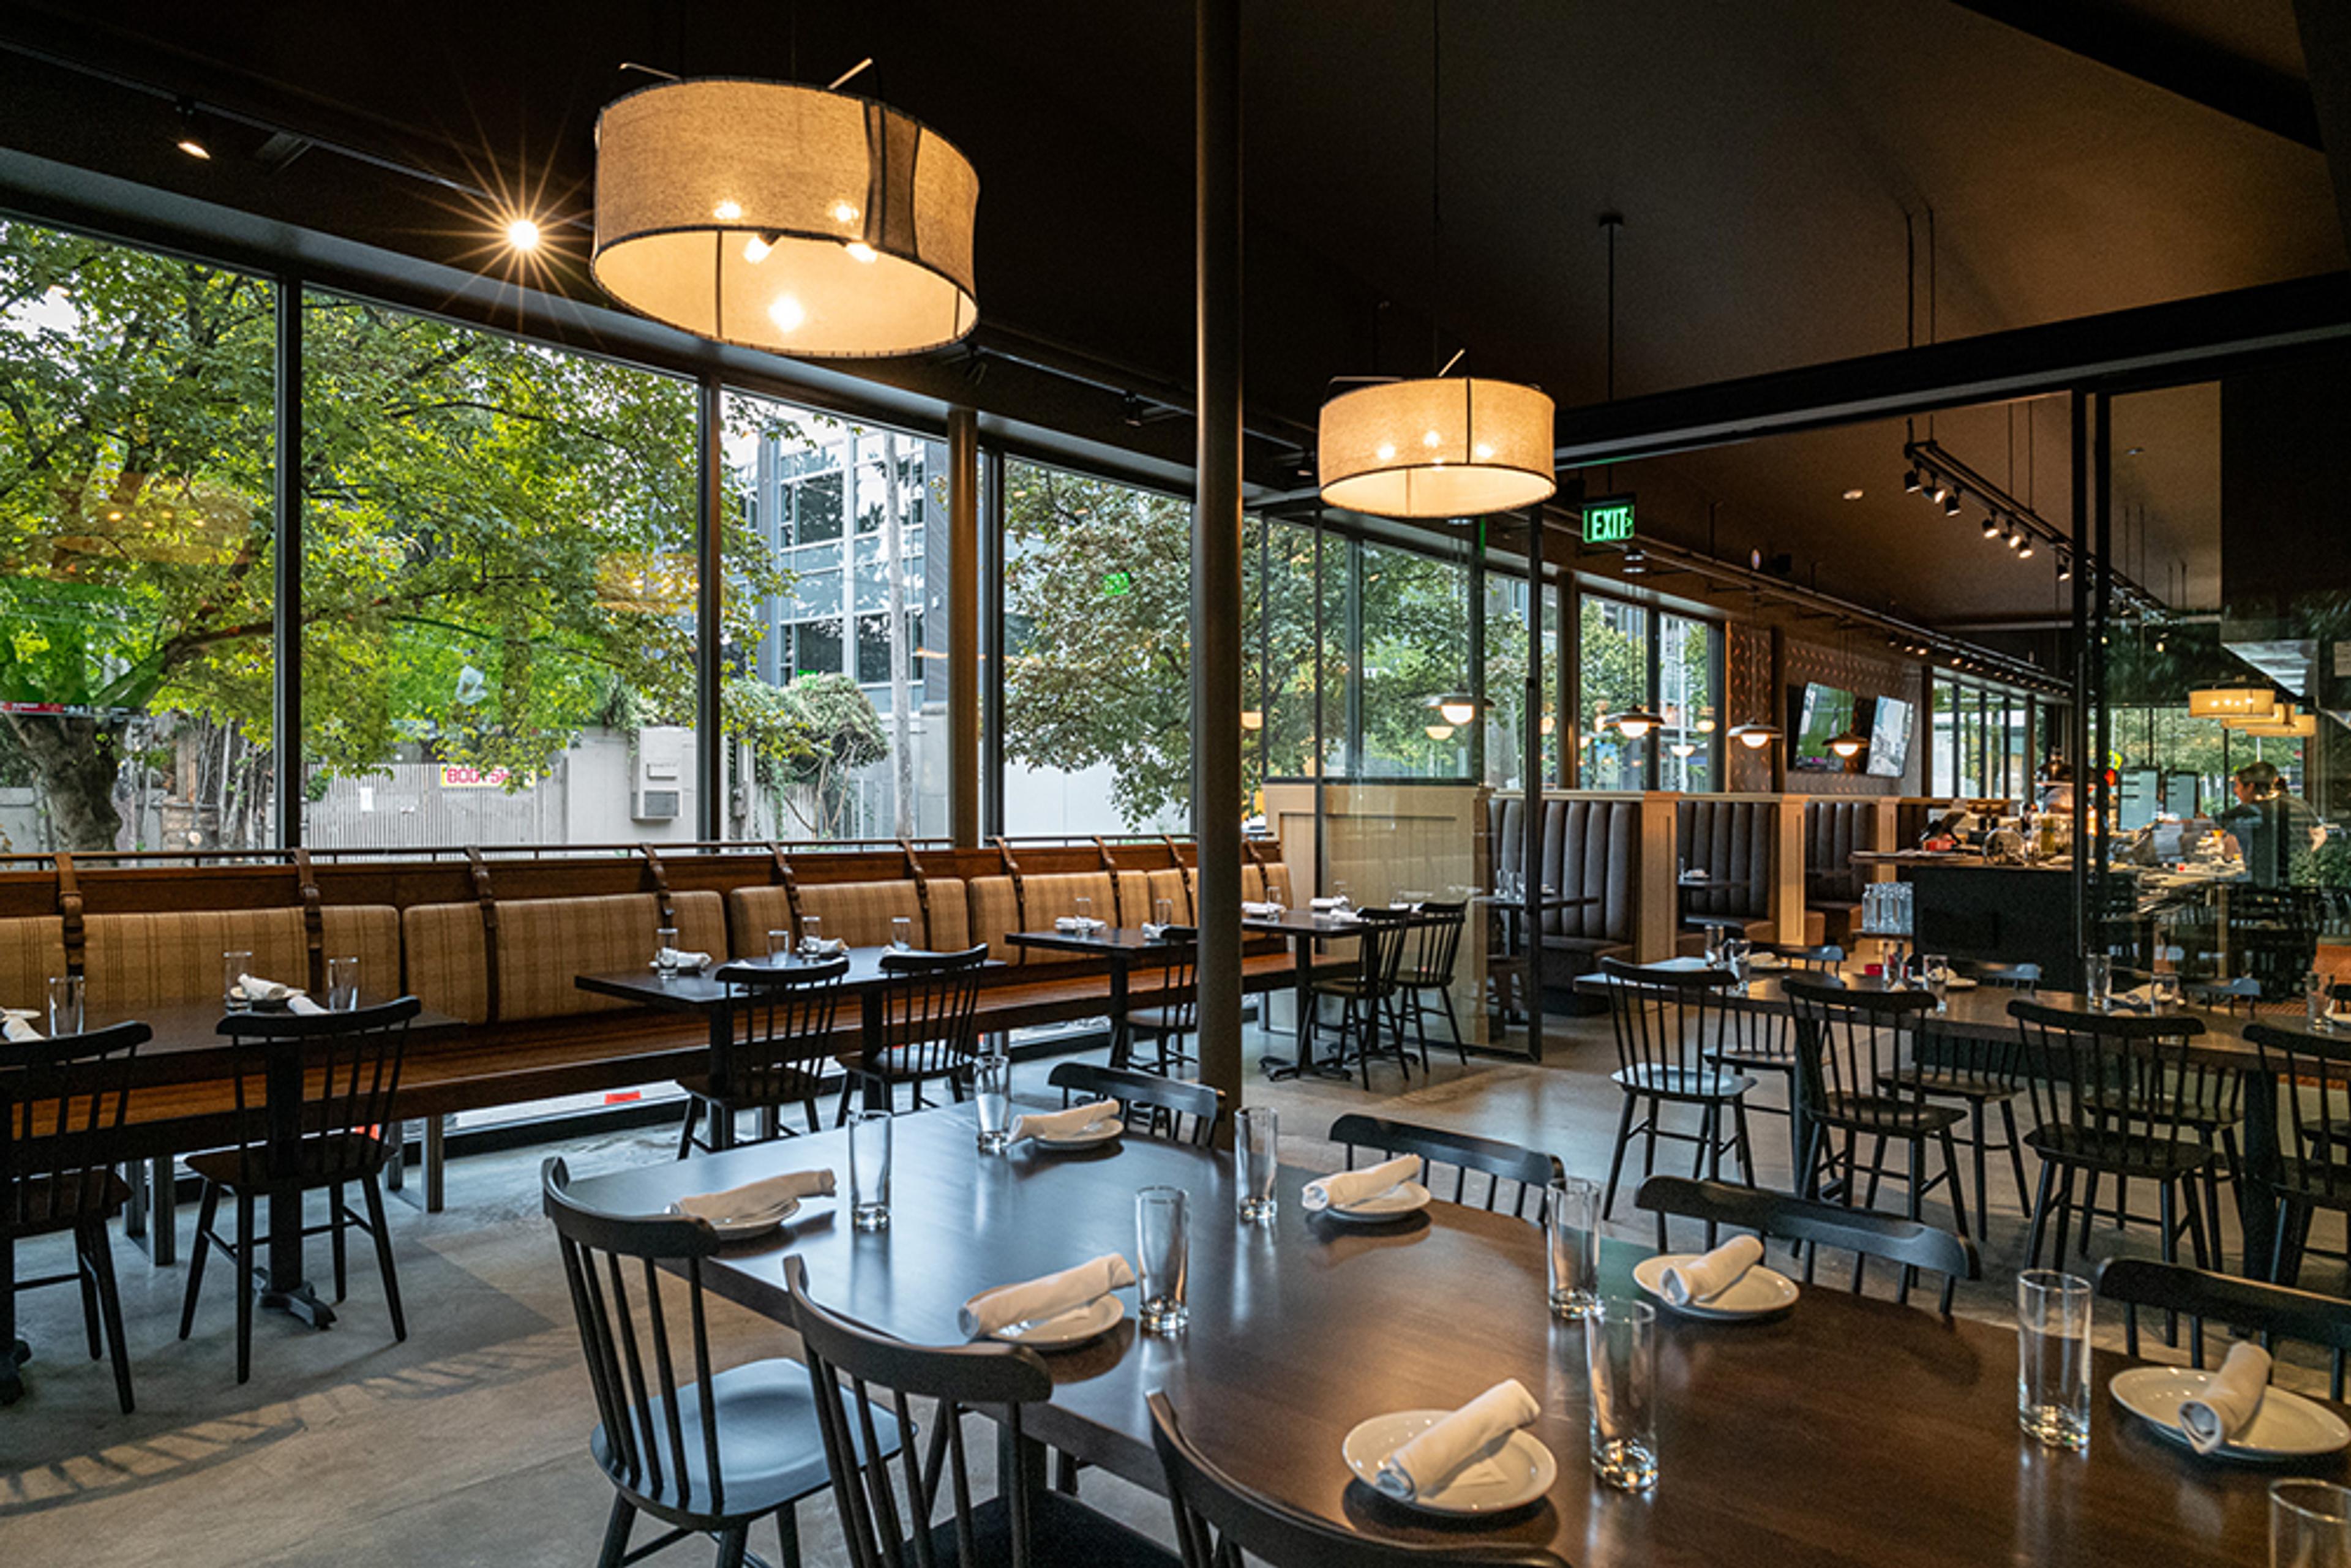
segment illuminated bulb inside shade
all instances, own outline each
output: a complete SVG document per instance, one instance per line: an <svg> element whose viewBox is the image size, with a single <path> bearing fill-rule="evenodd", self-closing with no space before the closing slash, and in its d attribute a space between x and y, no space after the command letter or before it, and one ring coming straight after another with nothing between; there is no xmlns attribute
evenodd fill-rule
<svg viewBox="0 0 2351 1568"><path fill-rule="evenodd" d="M1425 727L1426 732L1432 740L1442 741L1451 738L1455 731L1453 726L1442 724L1432 724Z"/></svg>
<svg viewBox="0 0 2351 1568"><path fill-rule="evenodd" d="M1395 448L1392 443L1382 443L1377 449L1377 457L1384 462L1391 460L1395 456Z"/></svg>
<svg viewBox="0 0 2351 1568"><path fill-rule="evenodd" d="M731 222L740 219L742 215L742 209L739 204L732 201L721 201L714 209L714 217L722 222Z"/></svg>
<svg viewBox="0 0 2351 1568"><path fill-rule="evenodd" d="M1244 709L1240 716L1241 727L1244 731L1256 731L1262 728L1263 721L1263 714L1261 710L1252 709Z"/></svg>
<svg viewBox="0 0 2351 1568"><path fill-rule="evenodd" d="M1423 443L1426 447L1436 448L1440 444L1440 436L1438 432L1435 430L1429 430L1423 435Z"/></svg>
<svg viewBox="0 0 2351 1568"><path fill-rule="evenodd" d="M1492 457L1494 450L1490 444L1479 443L1474 447L1474 455L1479 461L1485 461Z"/></svg>
<svg viewBox="0 0 2351 1568"><path fill-rule="evenodd" d="M861 241L852 241L845 246L846 254L860 263L871 265L878 259L878 253L870 246Z"/></svg>
<svg viewBox="0 0 2351 1568"><path fill-rule="evenodd" d="M505 233L507 243L513 248L519 251L532 251L540 244L541 234L538 224L527 218L516 218L507 225Z"/></svg>
<svg viewBox="0 0 2351 1568"><path fill-rule="evenodd" d="M1676 758L1685 759L1694 755L1697 748L1693 744L1686 742L1677 742L1668 748Z"/></svg>
<svg viewBox="0 0 2351 1568"><path fill-rule="evenodd" d="M190 136L180 140L175 145L183 154L200 161L210 161L212 155L204 144L193 137Z"/></svg>
<svg viewBox="0 0 2351 1568"><path fill-rule="evenodd" d="M773 248L772 244L763 236L755 235L747 239L743 252L744 258L747 264L757 265L764 261Z"/></svg>
<svg viewBox="0 0 2351 1568"><path fill-rule="evenodd" d="M785 332L796 331L805 321L805 312L803 307L792 295L778 296L770 306L768 313L778 329Z"/></svg>
<svg viewBox="0 0 2351 1568"><path fill-rule="evenodd" d="M1837 756L1844 758L1849 758L1858 754L1866 743L1864 737L1852 734L1844 734L1833 738L1829 744L1829 748Z"/></svg>
<svg viewBox="0 0 2351 1568"><path fill-rule="evenodd" d="M831 208L831 215L836 221L844 225L855 222L860 215L860 211L856 206L846 201L839 201Z"/></svg>

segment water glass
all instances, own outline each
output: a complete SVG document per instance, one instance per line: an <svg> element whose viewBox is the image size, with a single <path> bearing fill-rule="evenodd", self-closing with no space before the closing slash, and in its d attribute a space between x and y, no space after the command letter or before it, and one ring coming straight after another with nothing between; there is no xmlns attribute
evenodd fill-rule
<svg viewBox="0 0 2351 1568"><path fill-rule="evenodd" d="M1935 1000L1935 1012L1948 1013L1948 991L1951 972L1949 956L1938 954L1928 954L1921 960L1923 977L1927 988Z"/></svg>
<svg viewBox="0 0 2351 1568"><path fill-rule="evenodd" d="M1072 904L1073 914L1081 929L1092 930L1092 898L1081 896L1074 899Z"/></svg>
<svg viewBox="0 0 2351 1568"><path fill-rule="evenodd" d="M1278 1212L1275 1186L1278 1164L1279 1117L1276 1110L1266 1105L1243 1108L1235 1119L1235 1152L1238 1217L1243 1223L1270 1223Z"/></svg>
<svg viewBox="0 0 2351 1568"><path fill-rule="evenodd" d="M654 966L658 973L664 977L674 976L678 970L677 927L665 925L657 928Z"/></svg>
<svg viewBox="0 0 2351 1568"><path fill-rule="evenodd" d="M767 933L768 955L772 965L789 962L793 956L794 945L791 933L789 929L771 929Z"/></svg>
<svg viewBox="0 0 2351 1568"><path fill-rule="evenodd" d="M2112 1009L2112 956L2105 954L2088 954L2084 956L2084 987L2092 1010L2101 1012Z"/></svg>
<svg viewBox="0 0 2351 1568"><path fill-rule="evenodd" d="M1704 928L1704 962L1707 967L1714 968L1722 967L1724 960L1724 932L1722 926L1709 925Z"/></svg>
<svg viewBox="0 0 2351 1568"><path fill-rule="evenodd" d="M2159 1013L2168 1013L2178 1009L2182 1004L2182 982L2176 971L2162 971L2150 976L2149 992L2152 1009Z"/></svg>
<svg viewBox="0 0 2351 1568"><path fill-rule="evenodd" d="M804 953L812 957L821 956L825 940L823 934L821 918L815 915L803 915L800 920L801 941L800 946Z"/></svg>
<svg viewBox="0 0 2351 1568"><path fill-rule="evenodd" d="M68 975L47 979L47 1031L53 1039L82 1034L85 1027L83 976Z"/></svg>
<svg viewBox="0 0 2351 1568"><path fill-rule="evenodd" d="M1649 1304L1626 1298L1606 1298L1584 1319L1590 1402L1590 1457L1593 1472L1604 1485L1625 1491L1647 1491L1657 1479L1656 1425L1656 1312Z"/></svg>
<svg viewBox="0 0 2351 1568"><path fill-rule="evenodd" d="M1548 1301L1552 1316L1568 1320L1587 1319L1599 1308L1600 1220L1601 1187L1585 1178L1566 1177L1552 1181L1547 1188L1542 1214L1547 1243Z"/></svg>
<svg viewBox="0 0 2351 1568"><path fill-rule="evenodd" d="M1174 924L1174 906L1172 899L1162 897L1154 900L1154 922L1155 925L1164 928Z"/></svg>
<svg viewBox="0 0 2351 1568"><path fill-rule="evenodd" d="M1740 937L1726 936L1722 945L1723 962L1731 973L1735 984L1742 989L1748 985L1750 976L1751 942Z"/></svg>
<svg viewBox="0 0 2351 1568"><path fill-rule="evenodd" d="M360 991L360 959L356 956L340 956L328 959L328 1008L333 1011L352 1011L358 1009Z"/></svg>
<svg viewBox="0 0 2351 1568"><path fill-rule="evenodd" d="M1186 1193L1178 1187L1155 1186L1138 1190L1135 1201L1140 1326L1146 1333L1165 1333L1182 1330L1187 1319L1186 1301L1188 1260Z"/></svg>
<svg viewBox="0 0 2351 1568"><path fill-rule="evenodd" d="M252 953L248 951L229 951L223 954L223 991L225 1006L228 1011L248 1010L250 1002L244 990L243 978L252 968Z"/></svg>
<svg viewBox="0 0 2351 1568"><path fill-rule="evenodd" d="M1012 1062L1007 1055L989 1054L976 1059L973 1072L974 1096L978 1124L977 1148L982 1154L1000 1154L1010 1145Z"/></svg>
<svg viewBox="0 0 2351 1568"><path fill-rule="evenodd" d="M2018 1330L2018 1417L2022 1430L2047 1447L2080 1449L2088 1444L2091 1404L2093 1288L2089 1281L2054 1270L2032 1269L2019 1275L2017 1286Z"/></svg>
<svg viewBox="0 0 2351 1568"><path fill-rule="evenodd" d="M852 1225L859 1231L881 1231L890 1225L892 1113L884 1110L860 1110L852 1112L848 1122Z"/></svg>
<svg viewBox="0 0 2351 1568"><path fill-rule="evenodd" d="M904 952L912 948L913 921L909 916L895 916L892 918L890 946L893 951Z"/></svg>
<svg viewBox="0 0 2351 1568"><path fill-rule="evenodd" d="M2331 1031L2332 1026L2329 1017L2330 978L2325 972L2314 969L2306 973L2304 978L2307 1028L2311 1032L2324 1033Z"/></svg>
<svg viewBox="0 0 2351 1568"><path fill-rule="evenodd" d="M2351 1490L2340 1485L2314 1479L2294 1478L2274 1481L2270 1488L2271 1568L2351 1568Z"/></svg>

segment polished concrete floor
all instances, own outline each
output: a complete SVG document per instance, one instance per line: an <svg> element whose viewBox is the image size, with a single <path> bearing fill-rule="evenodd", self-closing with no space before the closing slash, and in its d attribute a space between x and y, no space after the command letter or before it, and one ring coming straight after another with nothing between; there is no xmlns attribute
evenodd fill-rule
<svg viewBox="0 0 2351 1568"><path fill-rule="evenodd" d="M393 1343L371 1257L354 1250L350 1298L337 1326L322 1334L268 1313L257 1322L254 1380L234 1383L234 1310L224 1273L213 1272L192 1339L175 1338L184 1266L157 1270L131 1244L116 1240L140 1406L120 1414L105 1364L84 1359L76 1292L61 1287L20 1297L23 1331L37 1348L26 1398L0 1413L0 1566L107 1563L118 1568L287 1563L484 1565L510 1568L593 1563L611 1493L585 1450L593 1413L552 1239L537 1209L539 1148L453 1162L447 1211L431 1217L395 1202L392 1213L412 1338ZM1548 1148L1578 1175L1604 1176L1620 1108L1605 1019L1560 1020L1545 1064L1442 1060L1402 1087L1393 1068L1376 1070L1369 1094L1351 1081L1251 1085L1250 1098L1281 1110L1287 1162L1337 1164L1320 1134L1344 1111L1364 1110ZM1961 1312L2003 1318L2025 1235L2015 1194L1996 1167L1985 1281L1962 1287ZM674 1132L660 1128L560 1145L576 1175L672 1156ZM779 1332L756 1316L714 1302L723 1361L778 1354ZM1164 1535L1164 1504L1118 1482L1089 1477L1086 1494ZM827 1500L800 1510L808 1562L842 1562ZM1756 1117L1760 1178L1782 1185L1788 1167L1784 1121ZM2099 1228L2095 1252L2152 1251L2150 1232ZM66 1249L47 1241L24 1249L19 1269L36 1274L66 1265ZM1634 1218L1628 1181L1613 1229L1637 1240L1654 1233ZM1041 1061L1020 1068L1017 1091L1049 1104ZM2340 1288L2339 1264L2317 1260L2306 1283ZM706 1545L684 1543L655 1561L705 1562ZM753 1547L774 1560L774 1537L763 1525ZM183 1258L191 1207L182 1207Z"/></svg>

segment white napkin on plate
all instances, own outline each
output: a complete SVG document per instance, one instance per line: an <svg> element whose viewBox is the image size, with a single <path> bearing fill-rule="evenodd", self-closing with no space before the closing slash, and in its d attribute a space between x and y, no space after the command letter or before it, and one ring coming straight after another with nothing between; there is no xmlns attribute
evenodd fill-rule
<svg viewBox="0 0 2351 1568"><path fill-rule="evenodd" d="M992 1334L1012 1325L1040 1322L1090 1304L1116 1289L1135 1283L1135 1274L1122 1254L1107 1254L1067 1270L1028 1281L988 1290L970 1297L958 1312L959 1326L967 1336L976 1338Z"/></svg>
<svg viewBox="0 0 2351 1568"><path fill-rule="evenodd" d="M833 1195L836 1187L834 1173L827 1168L783 1174L714 1193L684 1197L672 1205L676 1212L717 1223L748 1218L784 1207L788 1202L807 1197Z"/></svg>
<svg viewBox="0 0 2351 1568"><path fill-rule="evenodd" d="M1725 1292L1739 1282L1764 1256L1763 1245L1755 1236L1739 1236L1691 1261L1667 1267L1663 1272L1660 1288L1667 1301L1677 1306L1703 1303Z"/></svg>
<svg viewBox="0 0 2351 1568"><path fill-rule="evenodd" d="M2208 1455L2223 1447L2232 1436L2242 1431L2254 1417L2265 1396L2272 1371L2272 1356L2258 1345L2248 1342L2234 1345L2218 1373L2209 1379L2201 1394L2180 1404L2177 1423L2196 1452Z"/></svg>
<svg viewBox="0 0 2351 1568"><path fill-rule="evenodd" d="M1380 1462L1374 1485L1382 1492L1407 1502L1425 1493L1439 1491L1475 1463L1486 1460L1512 1433L1532 1422L1541 1412L1537 1402L1517 1379L1506 1379L1395 1449Z"/></svg>
<svg viewBox="0 0 2351 1568"><path fill-rule="evenodd" d="M1057 932L1068 934L1088 934L1107 928L1106 923L1095 918L1069 915L1055 918L1055 928Z"/></svg>
<svg viewBox="0 0 2351 1568"><path fill-rule="evenodd" d="M2138 988L2110 993L2110 999L2114 1006L2139 1011L2152 1011L2154 1003L2151 986L2142 986Z"/></svg>
<svg viewBox="0 0 2351 1568"><path fill-rule="evenodd" d="M19 1014L12 1010L0 1019L0 1039L15 1042L26 1042L41 1040L46 1037L31 1023L28 1016Z"/></svg>
<svg viewBox="0 0 2351 1568"><path fill-rule="evenodd" d="M1270 918L1279 913L1277 906L1270 903L1248 901L1244 901L1240 908L1245 917L1260 918Z"/></svg>
<svg viewBox="0 0 2351 1568"><path fill-rule="evenodd" d="M708 967L712 962L712 955L701 951L669 948L657 953L655 961L658 966L665 958L671 967L680 970L697 973Z"/></svg>
<svg viewBox="0 0 2351 1568"><path fill-rule="evenodd" d="M1321 913L1328 913L1346 909L1349 905L1349 901L1345 895L1325 895L1313 897L1309 904L1311 910Z"/></svg>
<svg viewBox="0 0 2351 1568"><path fill-rule="evenodd" d="M1009 1136L1014 1142L1028 1137L1067 1137L1081 1133L1096 1123L1118 1117L1122 1109L1120 1102L1114 1099L1105 1099L1074 1105L1060 1112L1026 1113L1014 1117L1009 1129Z"/></svg>
<svg viewBox="0 0 2351 1568"><path fill-rule="evenodd" d="M845 938L818 938L812 947L803 944L802 951L819 956L831 956L848 952L848 945Z"/></svg>
<svg viewBox="0 0 2351 1568"><path fill-rule="evenodd" d="M1346 1208L1385 1192L1402 1183L1416 1178L1421 1163L1417 1156L1406 1155L1364 1169L1334 1173L1307 1184L1301 1197L1303 1210L1311 1213L1332 1207Z"/></svg>

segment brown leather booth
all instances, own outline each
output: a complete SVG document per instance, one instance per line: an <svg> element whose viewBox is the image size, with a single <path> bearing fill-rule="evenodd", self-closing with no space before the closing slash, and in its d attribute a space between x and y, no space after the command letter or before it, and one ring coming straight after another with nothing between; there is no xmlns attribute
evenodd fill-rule
<svg viewBox="0 0 2351 1568"><path fill-rule="evenodd" d="M1683 889L1677 950L1687 955L1703 952L1706 926L1698 917L1737 921L1739 931L1752 941L1773 941L1777 931L1771 909L1776 866L1777 800L1688 797L1677 801L1677 841L1681 871L1706 873L1705 884Z"/></svg>
<svg viewBox="0 0 2351 1568"><path fill-rule="evenodd" d="M1541 800L1535 855L1539 883L1560 900L1545 911L1538 946L1540 983L1550 1011L1590 1011L1592 1004L1573 990L1576 979L1599 968L1603 957L1633 958L1637 938L1640 893L1641 801L1635 797L1545 796ZM1525 797L1498 795L1489 800L1489 841L1497 872L1520 873L1526 833Z"/></svg>
<svg viewBox="0 0 2351 1568"><path fill-rule="evenodd" d="M1879 805L1872 800L1820 799L1806 802L1804 816L1804 858L1807 942L1847 944L1858 922L1865 875L1851 860L1855 851L1873 848Z"/></svg>

